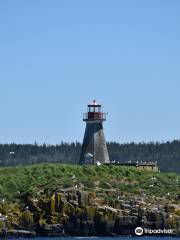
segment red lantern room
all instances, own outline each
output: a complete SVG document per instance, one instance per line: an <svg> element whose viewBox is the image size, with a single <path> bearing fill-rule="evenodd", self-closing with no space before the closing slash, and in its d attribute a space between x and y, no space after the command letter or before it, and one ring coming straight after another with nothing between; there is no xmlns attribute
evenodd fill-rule
<svg viewBox="0 0 180 240"><path fill-rule="evenodd" d="M94 99L93 102L89 104L88 103L88 108L87 113L84 113L83 116L83 121L91 121L95 120L104 121L106 120L106 113L103 113L101 110L101 104L97 103Z"/></svg>

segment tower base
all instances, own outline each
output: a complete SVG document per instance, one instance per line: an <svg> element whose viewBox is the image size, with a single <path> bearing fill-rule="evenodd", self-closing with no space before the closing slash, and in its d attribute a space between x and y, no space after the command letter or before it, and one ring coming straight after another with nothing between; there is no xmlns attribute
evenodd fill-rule
<svg viewBox="0 0 180 240"><path fill-rule="evenodd" d="M95 164L99 162L100 163L106 163L110 162L109 160L109 156L106 143L105 140L103 128L102 121L87 121L86 123L86 127L81 153L79 163L82 164Z"/></svg>

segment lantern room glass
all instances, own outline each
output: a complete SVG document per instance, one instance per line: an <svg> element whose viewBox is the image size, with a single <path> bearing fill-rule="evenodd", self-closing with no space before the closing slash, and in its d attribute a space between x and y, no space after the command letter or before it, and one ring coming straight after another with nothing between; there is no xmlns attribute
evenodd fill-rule
<svg viewBox="0 0 180 240"><path fill-rule="evenodd" d="M101 112L101 107L99 106L88 106L88 112Z"/></svg>

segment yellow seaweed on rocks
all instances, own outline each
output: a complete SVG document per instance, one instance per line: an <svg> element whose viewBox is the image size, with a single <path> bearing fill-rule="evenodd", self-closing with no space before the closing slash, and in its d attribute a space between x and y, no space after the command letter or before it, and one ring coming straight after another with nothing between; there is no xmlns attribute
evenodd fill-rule
<svg viewBox="0 0 180 240"><path fill-rule="evenodd" d="M2 221L0 221L0 230L2 230L4 225Z"/></svg>
<svg viewBox="0 0 180 240"><path fill-rule="evenodd" d="M63 213L67 215L75 214L74 213L75 209L72 204L71 204L68 202L64 202L63 209Z"/></svg>
<svg viewBox="0 0 180 240"><path fill-rule="evenodd" d="M85 210L86 208L87 218L89 220L93 220L96 212L96 208L92 206L86 206Z"/></svg>
<svg viewBox="0 0 180 240"><path fill-rule="evenodd" d="M50 200L50 207L51 213L54 213L55 211L55 194L53 194Z"/></svg>

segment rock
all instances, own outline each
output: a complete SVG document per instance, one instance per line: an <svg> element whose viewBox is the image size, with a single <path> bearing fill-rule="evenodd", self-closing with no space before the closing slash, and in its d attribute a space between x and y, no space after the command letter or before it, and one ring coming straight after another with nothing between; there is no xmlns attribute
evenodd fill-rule
<svg viewBox="0 0 180 240"><path fill-rule="evenodd" d="M0 237L2 237L2 239L10 238L25 237L36 237L37 235L35 231L18 230L2 230L4 231L0 231Z"/></svg>
<svg viewBox="0 0 180 240"><path fill-rule="evenodd" d="M89 220L93 220L96 212L96 208L92 206L86 206L85 209L88 221Z"/></svg>
<svg viewBox="0 0 180 240"><path fill-rule="evenodd" d="M61 200L61 213L69 216L70 214L74 214L75 210L74 206L70 203L68 202L62 202Z"/></svg>
<svg viewBox="0 0 180 240"><path fill-rule="evenodd" d="M25 211L20 215L19 220L21 226L25 229L32 229L33 225L33 217L32 213L28 210Z"/></svg>
<svg viewBox="0 0 180 240"><path fill-rule="evenodd" d="M77 193L78 198L78 202L79 206L84 206L88 205L89 196L88 192L82 190L78 190Z"/></svg>
<svg viewBox="0 0 180 240"><path fill-rule="evenodd" d="M104 217L104 219L109 220L113 221L111 220L115 219L116 216L118 211L116 211L118 210L108 206L98 206L97 209L98 212L102 212Z"/></svg>
<svg viewBox="0 0 180 240"><path fill-rule="evenodd" d="M64 230L64 226L61 224L44 225L40 225L40 224L36 226L36 232L41 236L56 237L64 236L65 234Z"/></svg>
<svg viewBox="0 0 180 240"><path fill-rule="evenodd" d="M27 198L27 205L28 209L32 212L40 212L41 210L38 206L39 200L30 198Z"/></svg>

